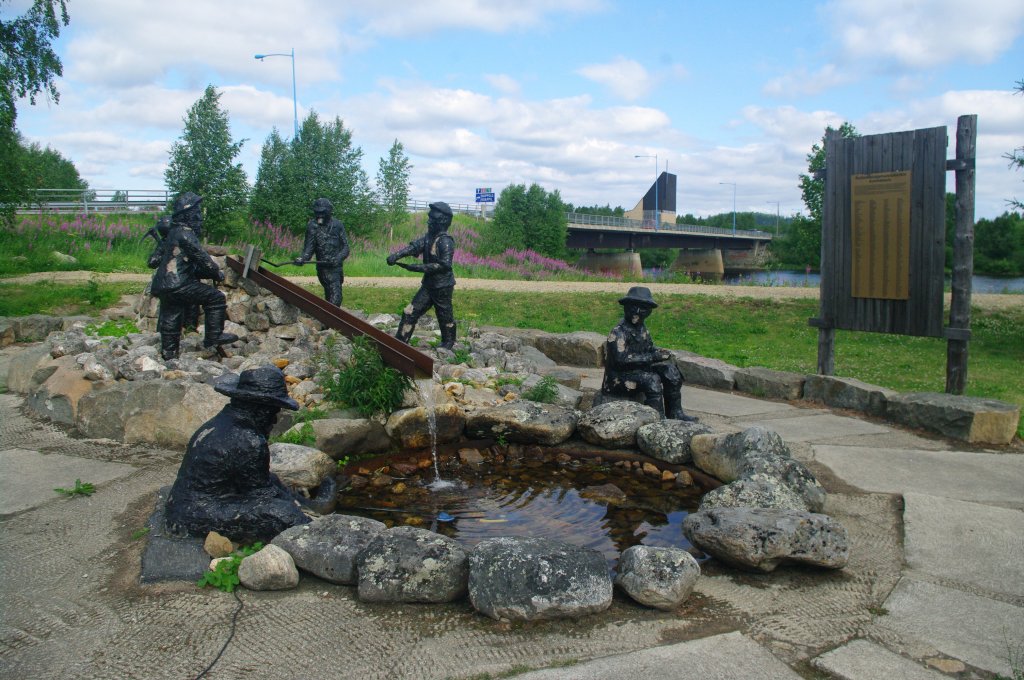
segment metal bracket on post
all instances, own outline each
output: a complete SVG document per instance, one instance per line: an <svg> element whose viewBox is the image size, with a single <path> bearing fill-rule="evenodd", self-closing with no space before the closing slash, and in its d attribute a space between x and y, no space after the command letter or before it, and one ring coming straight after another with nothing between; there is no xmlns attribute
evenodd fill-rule
<svg viewBox="0 0 1024 680"><path fill-rule="evenodd" d="M248 272L258 270L261 260L261 252L259 248L249 243L246 247L241 276L243 278L248 278Z"/></svg>

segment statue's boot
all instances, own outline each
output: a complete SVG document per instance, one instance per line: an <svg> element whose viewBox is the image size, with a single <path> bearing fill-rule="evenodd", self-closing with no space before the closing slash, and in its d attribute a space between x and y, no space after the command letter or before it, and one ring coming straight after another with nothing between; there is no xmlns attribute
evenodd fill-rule
<svg viewBox="0 0 1024 680"><path fill-rule="evenodd" d="M453 321L450 325L446 324L441 324L440 330L441 336L441 340L440 347L450 350L452 350L456 341L456 326Z"/></svg>
<svg viewBox="0 0 1024 680"><path fill-rule="evenodd" d="M161 357L166 361L177 359L180 353L180 334L160 333L161 349Z"/></svg>
<svg viewBox="0 0 1024 680"><path fill-rule="evenodd" d="M223 332L226 316L226 307L208 307L204 309L205 315L205 335L203 345L205 348L209 348L234 342L239 339L237 335Z"/></svg>
<svg viewBox="0 0 1024 680"><path fill-rule="evenodd" d="M666 404L667 418L675 420L679 420L687 422L697 422L700 420L697 417L688 415L683 411L681 404L681 394L677 390L666 395Z"/></svg>
<svg viewBox="0 0 1024 680"><path fill-rule="evenodd" d="M662 393L652 393L646 395L645 404L653 408L658 412L660 417L664 419L666 415L663 397Z"/></svg>
<svg viewBox="0 0 1024 680"><path fill-rule="evenodd" d="M395 337L401 341L408 344L409 341L415 329L416 321L409 315L403 313Z"/></svg>

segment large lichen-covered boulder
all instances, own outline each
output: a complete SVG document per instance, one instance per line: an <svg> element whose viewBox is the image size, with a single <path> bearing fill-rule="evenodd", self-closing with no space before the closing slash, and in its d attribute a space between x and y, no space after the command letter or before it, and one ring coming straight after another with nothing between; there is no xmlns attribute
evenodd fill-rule
<svg viewBox="0 0 1024 680"><path fill-rule="evenodd" d="M792 458L773 454L753 456L740 471L739 479L766 479L786 486L801 498L810 512L821 512L825 504L827 493L810 470L802 463Z"/></svg>
<svg viewBox="0 0 1024 680"><path fill-rule="evenodd" d="M1020 415L1020 406L996 400L939 393L908 393L888 398L886 412L887 417L896 422L911 427L921 428L967 442L1004 445L1011 442L1015 434Z"/></svg>
<svg viewBox="0 0 1024 680"><path fill-rule="evenodd" d="M492 618L522 621L584 616L606 610L612 603L613 587L605 558L597 551L542 538L500 537L483 540L474 548L469 557L469 594L472 605L476 610Z"/></svg>
<svg viewBox="0 0 1024 680"><path fill-rule="evenodd" d="M790 457L789 448L778 433L767 428L755 426L736 433L724 435L698 435L693 437L690 443L694 464L702 470L724 482L730 482L740 477L742 471L748 464L750 458L770 454L785 457Z"/></svg>
<svg viewBox="0 0 1024 680"><path fill-rule="evenodd" d="M385 426L385 430L390 438L404 448L425 448L431 446L433 442L431 434L432 430L437 443L453 442L461 438L464 430L466 416L456 404L449 403L438 405L430 410L422 406L400 410L391 414ZM430 416L433 412L433 426Z"/></svg>
<svg viewBox="0 0 1024 680"><path fill-rule="evenodd" d="M789 486L781 481L760 475L755 475L749 478L740 479L707 492L702 498L699 506L700 510L725 507L749 507L783 509L802 511L811 511L807 500Z"/></svg>
<svg viewBox="0 0 1024 680"><path fill-rule="evenodd" d="M713 432L709 426L699 423L667 419L644 425L638 428L636 438L638 448L646 454L658 460L674 464L685 464L691 462L693 455L689 444L695 435Z"/></svg>
<svg viewBox="0 0 1024 680"><path fill-rule="evenodd" d="M633 599L647 606L668 611L674 610L689 597L700 575L700 567L695 558L686 551L678 548L636 545L629 548L620 555L615 583Z"/></svg>
<svg viewBox="0 0 1024 680"><path fill-rule="evenodd" d="M557 363L563 365L587 367L599 367L604 365L604 347L606 336L598 333L586 331L578 331L565 334L539 334L534 341L534 346L545 355Z"/></svg>
<svg viewBox="0 0 1024 680"><path fill-rule="evenodd" d="M75 357L62 355L51 364L56 369L40 385L30 392L25 401L26 408L33 413L54 422L66 425L74 425L80 399L92 391L94 383L86 378L84 374L79 368Z"/></svg>
<svg viewBox="0 0 1024 680"><path fill-rule="evenodd" d="M311 447L287 443L273 443L269 445L270 455L270 470L287 486L293 489L308 491L319 487L326 477L334 472L336 465L335 461L323 452Z"/></svg>
<svg viewBox="0 0 1024 680"><path fill-rule="evenodd" d="M482 438L503 439L510 442L529 444L556 445L568 440L575 431L578 421L578 414L573 410L557 405L542 404L526 400L517 400L472 413L468 417L466 425L467 435L471 438Z"/></svg>
<svg viewBox="0 0 1024 680"><path fill-rule="evenodd" d="M428 530L407 526L387 530L375 536L357 556L358 596L360 600L371 602L441 603L453 601L465 596L468 582L468 558L465 550L455 540Z"/></svg>
<svg viewBox="0 0 1024 680"><path fill-rule="evenodd" d="M595 407L583 415L578 424L578 432L589 443L608 448L630 448L636 446L636 433L641 426L659 421L661 416L655 409L646 405L628 401L610 401Z"/></svg>
<svg viewBox="0 0 1024 680"><path fill-rule="evenodd" d="M49 346L39 344L27 348L12 355L8 364L7 389L12 392L20 394L27 394L36 388L57 370L57 365L50 355Z"/></svg>
<svg viewBox="0 0 1024 680"><path fill-rule="evenodd" d="M312 421L311 425L315 436L315 447L335 459L367 453L376 453L388 450L392 444L384 425L377 420L362 418L329 418ZM295 428L302 428L300 423Z"/></svg>
<svg viewBox="0 0 1024 680"><path fill-rule="evenodd" d="M270 543L289 552L299 568L332 583L354 585L357 581L356 558L359 552L369 544L371 540L387 528L382 522L364 517L335 514L318 518L309 523L291 527L278 534Z"/></svg>
<svg viewBox="0 0 1024 680"><path fill-rule="evenodd" d="M781 564L792 563L836 569L844 567L849 560L849 539L845 528L837 521L825 515L791 510L756 508L713 508L688 515L683 523L683 533L694 546L724 562L745 569L764 572L772 571Z"/></svg>

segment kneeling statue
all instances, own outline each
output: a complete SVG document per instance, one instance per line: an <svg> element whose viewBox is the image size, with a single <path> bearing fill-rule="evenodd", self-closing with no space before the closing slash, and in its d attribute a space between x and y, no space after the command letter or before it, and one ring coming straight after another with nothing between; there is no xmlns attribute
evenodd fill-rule
<svg viewBox="0 0 1024 680"><path fill-rule="evenodd" d="M267 439L281 409L298 410L298 403L289 397L283 373L274 365L244 371L239 375L229 374L214 386L215 390L230 397L231 401L213 418L201 426L192 437L166 503L166 520L169 529L175 533L199 536L215 531L237 542L268 541L286 528L310 522L310 518L302 509L305 499L287 488L270 469L270 453ZM315 503L336 494L335 478L329 476L321 485Z"/></svg>
<svg viewBox="0 0 1024 680"><path fill-rule="evenodd" d="M644 403L658 411L663 418L695 422L698 418L683 413L681 394L682 376L667 350L656 348L644 321L657 306L648 287L631 287L626 296L617 301L624 307L624 318L609 334L605 347L606 362L602 388L602 395L631 397L643 393Z"/></svg>

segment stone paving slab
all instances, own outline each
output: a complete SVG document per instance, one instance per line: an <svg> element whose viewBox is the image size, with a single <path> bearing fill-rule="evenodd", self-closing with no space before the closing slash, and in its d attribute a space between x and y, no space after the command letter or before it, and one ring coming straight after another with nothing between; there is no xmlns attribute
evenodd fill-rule
<svg viewBox="0 0 1024 680"><path fill-rule="evenodd" d="M884 604L887 614L877 619L876 625L913 637L934 647L944 654L985 670L1012 678L1008 654L1009 645L1020 645L1024 629L1024 608L957 590L913 579L904 576ZM951 548L945 559L953 555Z"/></svg>
<svg viewBox="0 0 1024 680"><path fill-rule="evenodd" d="M58 497L55 488L73 488L77 479L97 485L126 476L134 472L135 468L129 465L54 454L45 454L25 449L8 449L0 451L0 516L37 507Z"/></svg>
<svg viewBox="0 0 1024 680"><path fill-rule="evenodd" d="M732 632L691 641L647 649L627 654L607 657L568 667L546 669L514 676L519 680L622 680L626 678L642 678L646 680L676 680L690 677L705 680L734 680L738 678L755 678L767 680L797 680L801 677L755 642L737 632Z"/></svg>
<svg viewBox="0 0 1024 680"><path fill-rule="evenodd" d="M820 656L811 662L814 667L829 673L841 680L875 680L881 678L899 678L903 680L939 680L949 677L932 669L926 668L911 660L894 653L881 646L867 640L858 639Z"/></svg>
<svg viewBox="0 0 1024 680"><path fill-rule="evenodd" d="M996 593L1024 598L1024 512L915 493L906 493L904 514L905 558L908 567L941 579L963 583ZM1019 633L1024 637L1024 627ZM953 551L957 557L951 559Z"/></svg>
<svg viewBox="0 0 1024 680"><path fill-rule="evenodd" d="M774 430L788 442L802 442L825 441L850 436L889 433L890 428L861 420L825 413L737 424L741 427L761 426Z"/></svg>
<svg viewBox="0 0 1024 680"><path fill-rule="evenodd" d="M683 406L684 410L713 414L726 417L738 417L774 413L795 413L800 410L795 407L784 403L760 400L724 392L683 386L682 390Z"/></svg>
<svg viewBox="0 0 1024 680"><path fill-rule="evenodd" d="M940 451L819 444L812 447L813 459L827 466L847 483L869 492L896 493L925 493L935 496L1024 509L1024 456L1009 454L992 454L957 451Z"/></svg>

